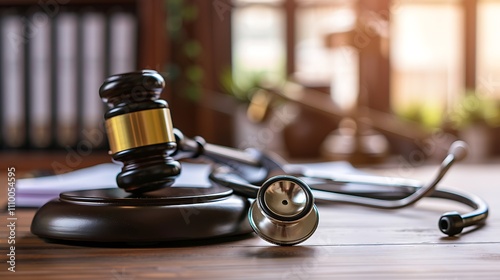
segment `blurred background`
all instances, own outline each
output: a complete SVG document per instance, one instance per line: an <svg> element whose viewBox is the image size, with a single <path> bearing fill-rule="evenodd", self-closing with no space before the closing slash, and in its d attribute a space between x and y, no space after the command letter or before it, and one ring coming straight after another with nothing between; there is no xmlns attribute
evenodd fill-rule
<svg viewBox="0 0 500 280"><path fill-rule="evenodd" d="M109 160L102 116L106 109L97 95L100 84L109 75L142 69L155 69L165 76L167 85L162 97L170 103L174 125L189 136L200 135L210 142L240 148L254 147L274 151L292 160L316 159L347 160L356 164L377 163L399 156L412 166L441 156L454 139L464 139L471 147L471 162L486 162L500 155L500 96L500 38L497 33L500 25L500 0L494 0L141 0L66 0L16 1L0 0L0 159L2 166L29 157L33 166L50 162L53 169L68 170L90 163Z"/></svg>

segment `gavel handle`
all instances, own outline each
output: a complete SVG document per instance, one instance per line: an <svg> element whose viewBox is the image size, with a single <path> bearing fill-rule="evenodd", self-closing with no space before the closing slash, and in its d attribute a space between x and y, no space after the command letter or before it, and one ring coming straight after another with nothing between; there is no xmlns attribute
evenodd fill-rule
<svg viewBox="0 0 500 280"><path fill-rule="evenodd" d="M174 132L177 143L177 151L172 155L175 160L190 158L196 158L200 156L203 156L217 163L227 165L231 163L242 164L257 167L262 167L258 156L246 151L236 149L217 145L208 143L201 137L197 136L192 139L184 136L180 130L174 128Z"/></svg>

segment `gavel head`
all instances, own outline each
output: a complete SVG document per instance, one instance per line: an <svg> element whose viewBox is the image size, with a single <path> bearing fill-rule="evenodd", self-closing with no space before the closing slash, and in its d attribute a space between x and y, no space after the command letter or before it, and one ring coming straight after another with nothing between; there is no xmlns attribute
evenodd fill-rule
<svg viewBox="0 0 500 280"><path fill-rule="evenodd" d="M100 89L100 98L108 104L109 109L105 114L105 124L110 147L110 152L113 159L123 163L122 171L117 175L117 185L129 192L138 193L147 192L172 185L176 177L180 174L181 168L179 163L170 157L176 150L177 145L168 105L166 101L158 99L165 84L163 77L158 72L151 70L142 70L144 71L114 75L106 79Z"/></svg>

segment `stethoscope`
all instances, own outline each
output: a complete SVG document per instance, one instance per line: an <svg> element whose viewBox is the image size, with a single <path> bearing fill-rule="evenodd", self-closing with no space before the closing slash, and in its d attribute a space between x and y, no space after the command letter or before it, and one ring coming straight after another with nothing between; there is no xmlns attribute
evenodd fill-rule
<svg viewBox="0 0 500 280"><path fill-rule="evenodd" d="M397 209L409 206L426 197L446 199L462 203L474 209L470 213L461 214L455 211L445 213L439 218L438 227L446 235L453 236L462 232L464 228L483 224L488 215L488 207L485 201L475 195L443 189L435 189L452 165L466 157L467 147L465 142L457 141L452 144L435 177L427 183L407 179L365 175L340 175L319 173L299 168L290 169L284 160L274 155L252 150L242 151L206 143L200 136L193 139L185 138L180 131L175 130L178 146L178 151L174 158L196 157L202 155L216 163L209 176L210 181L214 184L231 188L235 193L253 200L248 211L248 220L255 233L268 242L280 245L294 245L302 242L311 237L319 225L319 212L314 201L346 203L384 209ZM370 190L352 190L346 187L353 184L371 186Z"/></svg>

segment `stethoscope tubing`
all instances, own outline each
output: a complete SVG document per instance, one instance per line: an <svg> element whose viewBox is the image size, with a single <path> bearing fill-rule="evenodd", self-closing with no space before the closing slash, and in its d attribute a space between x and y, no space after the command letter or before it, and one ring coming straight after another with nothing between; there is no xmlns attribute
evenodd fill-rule
<svg viewBox="0 0 500 280"><path fill-rule="evenodd" d="M318 190L314 185L310 185L316 202L321 203L342 203L382 209L397 209L402 207L391 207L391 202L400 200L418 191L421 187L405 185L395 186L390 186L394 188L400 188L400 190L382 191L373 191L365 192L361 191L351 192L346 192L326 191L324 187ZM443 199L453 201L464 204L474 209L474 211L461 215L467 225L472 225L472 223L478 223L485 220L488 215L488 205L484 200L477 196L469 193L441 188L433 191L426 197Z"/></svg>
<svg viewBox="0 0 500 280"><path fill-rule="evenodd" d="M443 214L440 219L439 225L442 232L449 235L460 233L464 227L482 224L488 216L488 206L484 200L472 194L436 188L453 163L464 158L467 153L467 144L461 141L453 143L447 155L441 164L437 174L429 183L423 184L415 180L380 176L346 175L331 176L327 174L320 176L304 169L288 169L285 161L277 157L271 157L256 150L249 150L243 151L206 143L200 136L194 139L185 138L180 131L175 130L178 146L178 151L173 158L195 158L202 155L215 163L213 170L209 176L209 180L216 184L231 188L237 194L253 199L257 197L259 185L265 181L247 181L245 176L238 176L244 173L254 173L255 168L266 171L268 177L273 172L305 179L314 179L324 181L319 184L310 184L315 201L345 203L384 209L397 209L409 206L426 197L440 198L465 204L474 209L473 211L463 214L456 212L451 212ZM335 186L357 184L376 186L377 190L373 192L364 192L335 191Z"/></svg>
<svg viewBox="0 0 500 280"><path fill-rule="evenodd" d="M382 177L358 175L350 175L348 180L341 182L330 176L315 177L307 176L297 176L307 181L314 181L308 184L312 191L315 201L319 203L335 203L350 204L381 209L398 209L410 206L424 197L438 198L461 203L473 208L473 211L463 214L456 212L445 213L441 216L440 221L451 213L459 220L458 225L449 231L440 224L440 229L443 233L451 235L461 232L463 228L483 223L487 218L489 209L487 203L476 195L442 188L436 189L437 185L451 165L451 161L445 160L434 180L425 185L415 180L400 180L396 183L381 184ZM226 166L215 167L209 178L213 183L231 188L237 194L253 199L257 197L259 187L247 182ZM356 190L355 184L369 185L371 187L369 191ZM377 182L371 186L369 178L377 178Z"/></svg>

